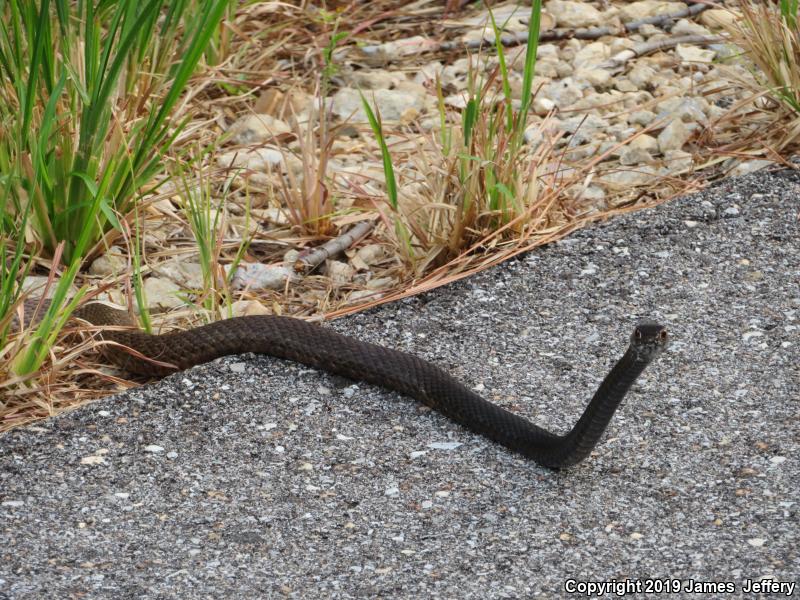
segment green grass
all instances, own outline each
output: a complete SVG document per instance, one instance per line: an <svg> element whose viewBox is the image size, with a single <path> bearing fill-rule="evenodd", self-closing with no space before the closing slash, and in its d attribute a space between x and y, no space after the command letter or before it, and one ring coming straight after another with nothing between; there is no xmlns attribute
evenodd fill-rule
<svg viewBox="0 0 800 600"><path fill-rule="evenodd" d="M404 208L403 199L398 197L395 171L384 137L380 120L362 96L362 103L382 155L389 205L395 217L395 231L398 247L402 249L408 262L418 262L414 270L419 273L429 265L454 258L479 239L518 220L528 208L527 200L532 197L531 186L535 185L525 158L528 152L524 139L528 113L532 102L541 10L541 0L534 0L531 7L530 22L520 98L513 99L504 46L501 42L501 28L490 14L499 66L486 77L479 75L479 69L471 66L468 75L467 95L459 126L451 124L445 104L441 85L437 85L439 120L439 155L434 164L420 165L418 171L426 174L430 200L427 206ZM508 229L509 235L519 231L518 227Z"/></svg>
<svg viewBox="0 0 800 600"><path fill-rule="evenodd" d="M0 269L0 315L5 315L21 294L21 275L29 269L33 255L51 259L55 267L64 266L51 306L24 351L14 359L13 372L26 375L39 368L70 310L62 311L69 289L85 257L102 245L103 235L112 228L120 228L119 217L129 214L144 189L165 180L162 159L185 122L174 121L171 115L213 35L218 34L222 14L236 3L231 0L164 0L74 3L67 0L0 1L0 173L0 232L4 240L15 240L9 249L3 244L4 261ZM0 343L8 331L0 327Z"/></svg>

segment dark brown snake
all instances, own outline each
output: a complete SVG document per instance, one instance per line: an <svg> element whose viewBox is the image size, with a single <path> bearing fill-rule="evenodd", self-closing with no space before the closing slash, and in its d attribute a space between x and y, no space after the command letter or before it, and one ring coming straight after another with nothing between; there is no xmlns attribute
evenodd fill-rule
<svg viewBox="0 0 800 600"><path fill-rule="evenodd" d="M102 339L130 348L160 364L136 356L113 344L104 345L104 352L109 360L126 371L151 376L163 376L222 356L253 352L291 360L355 380L366 381L410 396L475 432L550 468L560 468L576 464L588 456L600 439L617 408L634 382L648 365L667 348L668 338L665 327L650 321L640 323L633 332L628 349L605 378L575 426L566 435L556 435L484 399L436 366L416 356L342 335L330 329L290 317L261 315L237 317L208 324L189 330L157 335L147 334L135 329L102 329ZM96 326L132 326L126 312L97 302L84 305L74 314Z"/></svg>

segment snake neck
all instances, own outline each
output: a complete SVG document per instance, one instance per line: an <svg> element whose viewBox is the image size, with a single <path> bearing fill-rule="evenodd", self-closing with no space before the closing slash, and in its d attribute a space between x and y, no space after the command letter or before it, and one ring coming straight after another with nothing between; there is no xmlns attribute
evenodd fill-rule
<svg viewBox="0 0 800 600"><path fill-rule="evenodd" d="M561 437L555 448L552 457L541 461L545 466L556 468L567 467L578 463L588 456L599 441L617 409L633 384L651 361L641 356L630 346L601 383L583 414L573 428L565 435Z"/></svg>

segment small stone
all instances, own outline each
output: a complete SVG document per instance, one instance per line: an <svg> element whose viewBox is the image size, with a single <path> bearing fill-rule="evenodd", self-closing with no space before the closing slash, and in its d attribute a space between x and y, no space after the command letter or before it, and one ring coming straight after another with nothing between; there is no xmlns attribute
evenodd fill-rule
<svg viewBox="0 0 800 600"><path fill-rule="evenodd" d="M603 22L602 13L592 6L586 3L567 0L551 0L547 5L547 10L556 20L557 27L568 28L580 28L585 27L598 26Z"/></svg>
<svg viewBox="0 0 800 600"><path fill-rule="evenodd" d="M144 283L144 290L147 301L148 308L152 310L166 310L181 306L185 303L180 297L182 290L179 286L169 279L160 277L148 277Z"/></svg>
<svg viewBox="0 0 800 600"><path fill-rule="evenodd" d="M291 129L287 123L268 114L252 114L241 118L237 121L229 128L233 141L238 144L253 144L265 142L277 136L290 133Z"/></svg>
<svg viewBox="0 0 800 600"><path fill-rule="evenodd" d="M267 265L259 263L246 263L238 265L231 282L232 287L238 290L242 289L259 290L267 289L282 290L285 286L286 282L294 277L294 271L290 268L285 266Z"/></svg>
<svg viewBox="0 0 800 600"><path fill-rule="evenodd" d="M426 445L426 447L439 450L452 450L457 448L463 445L462 443L458 442L433 442Z"/></svg>
<svg viewBox="0 0 800 600"><path fill-rule="evenodd" d="M158 445L152 444L144 447L144 451L150 453L159 453L164 451L165 449Z"/></svg>
<svg viewBox="0 0 800 600"><path fill-rule="evenodd" d="M671 150L680 150L692 135L691 129L680 119L673 119L661 132L658 137L658 141L659 147L662 153Z"/></svg>
<svg viewBox="0 0 800 600"><path fill-rule="evenodd" d="M747 542L750 546L757 547L762 547L766 543L766 539L762 538L751 538L747 540Z"/></svg>
<svg viewBox="0 0 800 600"><path fill-rule="evenodd" d="M111 246L107 252L93 261L89 268L89 273L93 275L102 276L106 276L115 275L124 271L127 267L127 261L122 251L119 247Z"/></svg>
<svg viewBox="0 0 800 600"><path fill-rule="evenodd" d="M684 62L691 63L712 63L717 53L713 50L700 48L694 45L678 44L675 51L676 55Z"/></svg>

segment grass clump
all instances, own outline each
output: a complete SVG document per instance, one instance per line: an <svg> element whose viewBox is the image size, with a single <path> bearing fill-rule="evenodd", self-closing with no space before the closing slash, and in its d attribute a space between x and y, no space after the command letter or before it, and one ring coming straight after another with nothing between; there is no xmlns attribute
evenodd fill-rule
<svg viewBox="0 0 800 600"><path fill-rule="evenodd" d="M6 382L28 379L42 367L68 316L86 290L81 290L68 302L71 287L84 260L100 252L113 237L123 234L123 221L133 209L144 188L152 189L165 179L162 159L186 122L175 122L172 115L210 40L218 34L222 14L236 3L232 0L164 0L74 3L67 0L12 1L0 3L0 250L0 372ZM13 308L22 299L22 281L35 263L50 266L53 285L53 300L38 326L9 342Z"/></svg>

